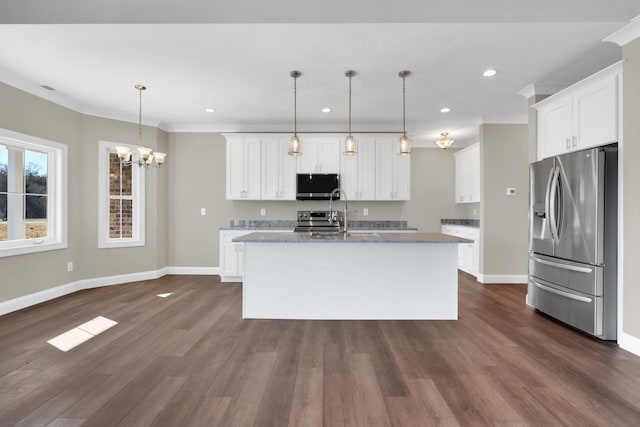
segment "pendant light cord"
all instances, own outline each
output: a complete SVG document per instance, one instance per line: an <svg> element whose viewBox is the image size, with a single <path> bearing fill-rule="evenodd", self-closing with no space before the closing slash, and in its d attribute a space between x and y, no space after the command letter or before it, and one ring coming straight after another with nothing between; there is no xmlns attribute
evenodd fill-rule
<svg viewBox="0 0 640 427"><path fill-rule="evenodd" d="M141 147L142 131L141 119L142 111L142 104L141 106L142 99L142 92L143 88L139 87L141 88L138 88L139 92L139 131L138 146Z"/></svg>
<svg viewBox="0 0 640 427"><path fill-rule="evenodd" d="M297 77L294 77L294 136L297 136Z"/></svg>
<svg viewBox="0 0 640 427"><path fill-rule="evenodd" d="M406 103L405 84L405 76L402 77L403 83L403 134L405 138L406 136L406 129L405 125L406 111Z"/></svg>
<svg viewBox="0 0 640 427"><path fill-rule="evenodd" d="M349 113L348 120L349 132L349 136L351 136L351 109L352 111L351 104L351 99L352 87L351 83L352 77L353 76L349 75Z"/></svg>

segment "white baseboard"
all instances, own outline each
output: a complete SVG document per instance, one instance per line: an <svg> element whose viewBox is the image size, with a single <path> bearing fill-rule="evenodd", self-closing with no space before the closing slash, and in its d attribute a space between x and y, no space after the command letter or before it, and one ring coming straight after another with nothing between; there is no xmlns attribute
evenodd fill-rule
<svg viewBox="0 0 640 427"><path fill-rule="evenodd" d="M528 283L528 274L514 275L500 275L480 274L480 272L477 276L477 281L481 283L490 284L524 284Z"/></svg>
<svg viewBox="0 0 640 427"><path fill-rule="evenodd" d="M619 332L617 340L618 345L623 349L628 351L636 355L636 356L640 356L640 338L638 338L623 332Z"/></svg>
<svg viewBox="0 0 640 427"><path fill-rule="evenodd" d="M156 270L87 279L80 280L9 300L0 302L0 316L15 311L60 297L80 290L148 280L156 279L168 274L218 274L219 267L166 267Z"/></svg>
<svg viewBox="0 0 640 427"><path fill-rule="evenodd" d="M175 266L171 267L167 267L167 274L184 275L219 275L220 269L219 267L184 267Z"/></svg>

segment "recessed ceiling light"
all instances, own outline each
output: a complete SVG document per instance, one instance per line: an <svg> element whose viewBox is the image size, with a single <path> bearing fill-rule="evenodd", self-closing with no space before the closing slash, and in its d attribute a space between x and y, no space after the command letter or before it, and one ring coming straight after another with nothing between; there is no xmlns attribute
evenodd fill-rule
<svg viewBox="0 0 640 427"><path fill-rule="evenodd" d="M332 111L332 109L328 107L323 107L321 111L324 113L328 113Z"/></svg>
<svg viewBox="0 0 640 427"><path fill-rule="evenodd" d="M495 69L488 69L484 71L483 74L484 77L491 77L496 75L497 74L497 70Z"/></svg>
<svg viewBox="0 0 640 427"><path fill-rule="evenodd" d="M207 108L206 107L205 112L210 113L214 113L216 110L212 108Z"/></svg>
<svg viewBox="0 0 640 427"><path fill-rule="evenodd" d="M440 109L440 112L443 113L447 113L451 111L450 108L446 107L444 107Z"/></svg>

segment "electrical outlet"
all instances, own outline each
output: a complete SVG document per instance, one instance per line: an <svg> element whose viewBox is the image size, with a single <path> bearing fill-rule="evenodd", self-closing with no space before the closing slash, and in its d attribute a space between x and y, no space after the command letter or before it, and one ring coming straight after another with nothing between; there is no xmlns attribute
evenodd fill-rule
<svg viewBox="0 0 640 427"><path fill-rule="evenodd" d="M260 215L262 216L266 216L266 208L261 208L260 211Z"/></svg>
<svg viewBox="0 0 640 427"><path fill-rule="evenodd" d="M200 216L205 216L206 214L206 208L201 208L200 214L202 215Z"/></svg>
<svg viewBox="0 0 640 427"><path fill-rule="evenodd" d="M506 194L507 196L511 196L516 195L516 189L514 188L507 188L506 190Z"/></svg>
<svg viewBox="0 0 640 427"><path fill-rule="evenodd" d="M67 265L67 272L71 272L75 269L74 268L73 262L68 262Z"/></svg>
<svg viewBox="0 0 640 427"><path fill-rule="evenodd" d="M368 208L364 208L363 211L363 216L368 216L369 213Z"/></svg>
<svg viewBox="0 0 640 427"><path fill-rule="evenodd" d="M473 215L476 216L477 214L477 209L474 208L473 211Z"/></svg>

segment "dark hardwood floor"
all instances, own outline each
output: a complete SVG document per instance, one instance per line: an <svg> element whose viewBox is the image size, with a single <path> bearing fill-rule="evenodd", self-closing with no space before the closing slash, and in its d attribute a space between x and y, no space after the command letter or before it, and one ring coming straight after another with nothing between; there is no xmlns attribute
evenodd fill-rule
<svg viewBox="0 0 640 427"><path fill-rule="evenodd" d="M570 330L524 305L525 285L480 285L461 272L459 321L333 321L241 320L241 285L219 283L217 276L169 276L156 280L83 291L44 304L0 317L0 426L288 426L475 426L497 425L640 426L640 359L611 343L598 341ZM98 316L114 319L119 324L65 354L45 341ZM167 292L175 293L166 299L155 295Z"/></svg>

